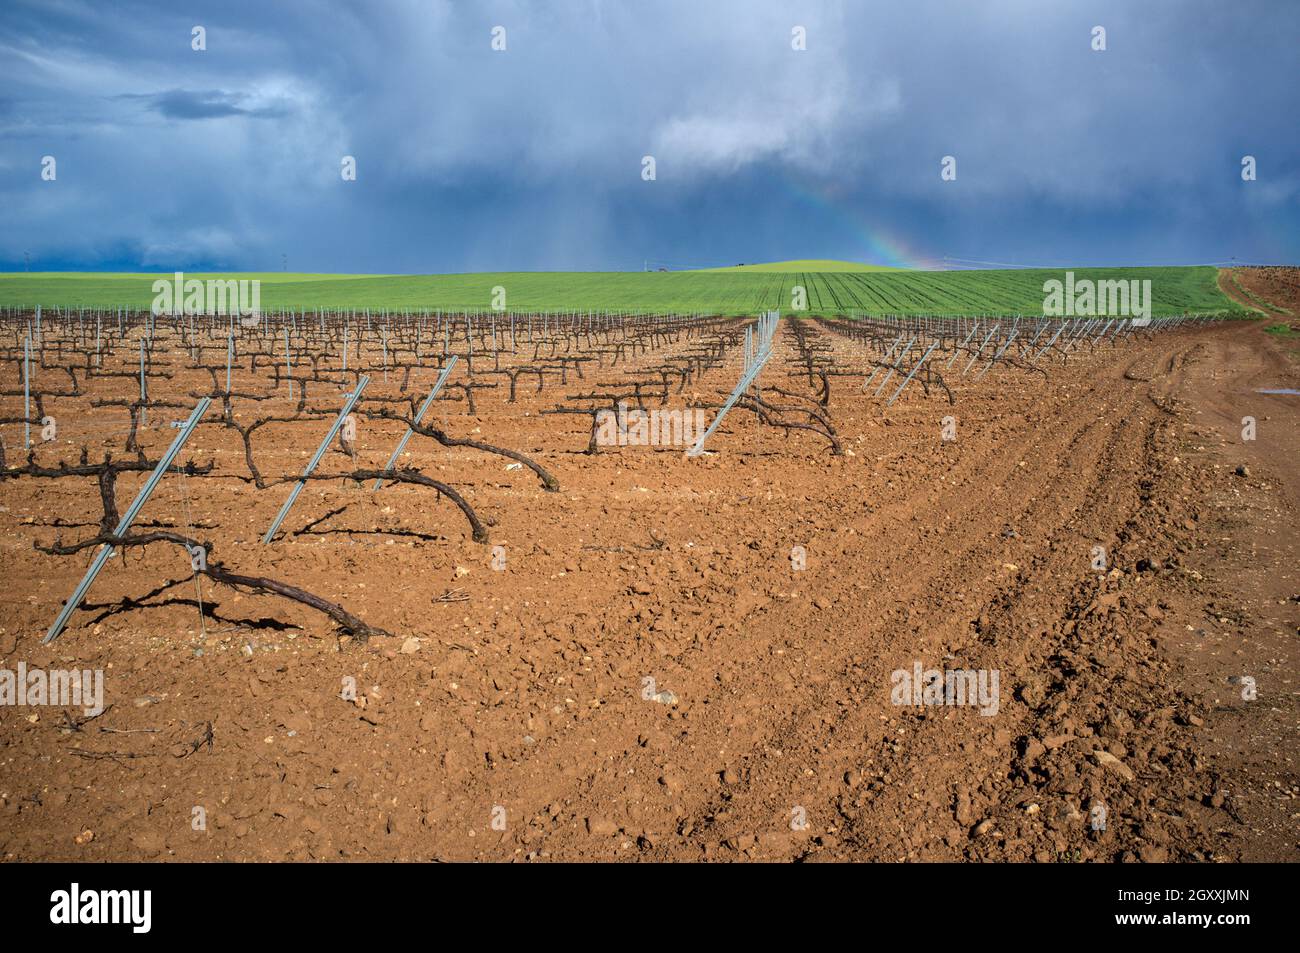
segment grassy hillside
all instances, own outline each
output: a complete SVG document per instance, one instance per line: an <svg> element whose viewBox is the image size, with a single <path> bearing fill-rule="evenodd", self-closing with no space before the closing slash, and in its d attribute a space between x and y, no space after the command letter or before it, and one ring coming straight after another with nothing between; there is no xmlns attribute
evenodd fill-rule
<svg viewBox="0 0 1300 953"><path fill-rule="evenodd" d="M495 286L505 289L508 310L621 310L738 313L777 308L790 313L792 288L806 288L809 313L1041 314L1044 280L1064 278L1063 270L1030 270L927 272L900 270L842 271L768 271L754 268L685 272L540 272L437 275L190 274L185 277L260 278L262 308L489 309ZM105 273L11 273L0 275L0 306L89 307L129 306L146 309L153 300L152 281L169 275ZM1213 267L1075 269L1076 279L1150 279L1154 314L1240 310L1218 288Z"/></svg>

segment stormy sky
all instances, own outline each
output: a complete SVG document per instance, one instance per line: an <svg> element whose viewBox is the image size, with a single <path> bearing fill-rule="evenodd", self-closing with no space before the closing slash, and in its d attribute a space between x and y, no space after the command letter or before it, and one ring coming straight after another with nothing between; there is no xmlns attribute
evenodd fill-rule
<svg viewBox="0 0 1300 953"><path fill-rule="evenodd" d="M0 17L0 270L72 270L281 270L374 273L708 266L790 258L835 258L933 268L983 263L1045 266L1300 261L1300 4L1291 1L908 0L895 3L767 0L270 0L191 3L84 0L3 0ZM1255 156L1256 181L1242 181L1242 156ZM943 156L956 157L956 180L940 178ZM356 157L356 181L341 178L342 157ZM193 27L204 27L206 50L192 50ZM643 179L643 156L655 157L655 179ZM1095 26L1105 27L1105 51L1093 50ZM55 157L55 179L42 179L45 156ZM505 50L493 50L493 28L504 27ZM793 50L794 27L802 27L807 49Z"/></svg>

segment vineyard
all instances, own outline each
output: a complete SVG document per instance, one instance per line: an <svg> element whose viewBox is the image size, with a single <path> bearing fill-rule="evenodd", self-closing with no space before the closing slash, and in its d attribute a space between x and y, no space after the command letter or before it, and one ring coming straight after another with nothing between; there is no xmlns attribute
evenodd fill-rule
<svg viewBox="0 0 1300 953"><path fill-rule="evenodd" d="M273 310L418 310L487 311L493 307L514 311L557 312L576 310L746 315L773 308L791 314L794 289L803 288L807 313L827 315L1041 315L1046 281L1062 279L1062 270L1025 270L930 272L899 270L847 271L816 270L828 265L810 261L806 270L780 271L777 264L755 268L668 272L571 272L369 276L284 274L192 275L188 277L260 279L262 307ZM13 308L56 307L150 309L154 295L151 284L161 276L138 274L14 274L0 275L0 305ZM1240 310L1218 287L1216 269L1209 267L1074 269L1079 280L1150 280L1153 315L1209 314Z"/></svg>
<svg viewBox="0 0 1300 953"><path fill-rule="evenodd" d="M887 913L924 922L936 898L960 896L993 921L1050 936L1069 898L1072 936L1158 926L1245 936L1279 904L1271 866L1300 862L1300 467L1300 154L1294 74L1300 4L938 4L773 3L133 3L6 3L0 182L8 227L0 246L0 867L14 932L244 942L266 922L298 944L373 942L374 925L428 930L433 908L410 902L412 870L469 884L464 866L547 865L541 908L589 913L590 892L559 887L563 864L891 864ZM422 879L415 892L495 914L495 890L432 891ZM626 934L626 904L602 904Z"/></svg>
<svg viewBox="0 0 1300 953"><path fill-rule="evenodd" d="M1125 567L1179 521L1167 506L1142 507L1113 473L1134 464L1162 479L1172 404L1159 380L1223 327L1204 318L1108 319L746 318L614 313L271 311L247 319L76 308L4 313L0 419L5 578L0 653L52 668L71 662L105 673L104 710L59 707L5 722L5 744L28 765L28 778L0 793L10 819L9 854L26 857L485 857L889 855L899 848L873 820L879 810L933 818L935 807L893 800L897 771L946 778L965 757L1009 778L1007 721L1042 718L1006 695L996 731L973 719L959 735L889 705L888 672L935 651L981 667L1001 666L1018 694L1064 644L1120 631L1085 607L1134 583L1086 569L1096 539ZM1121 829L1107 842L1075 842L1012 819L1023 847L932 826L922 856L1023 857L1046 846L1111 858L1141 845ZM1179 700L1107 681L1105 668L1072 683L1073 719L1098 719L1100 697L1136 713ZM1118 812L1150 795L1101 768L1059 763ZM1007 790L966 791L961 823L1006 801ZM1118 734L1131 746L1171 743L1136 720ZM818 820L805 837L781 820L793 804ZM1098 642L1093 656L1151 651ZM196 807L213 819L201 833L188 824ZM901 731L915 731L929 753L906 747ZM1192 830L1171 849L1197 850ZM959 755L953 738L983 739ZM149 819L123 804L145 798ZM1034 619L1074 619L1047 631Z"/></svg>

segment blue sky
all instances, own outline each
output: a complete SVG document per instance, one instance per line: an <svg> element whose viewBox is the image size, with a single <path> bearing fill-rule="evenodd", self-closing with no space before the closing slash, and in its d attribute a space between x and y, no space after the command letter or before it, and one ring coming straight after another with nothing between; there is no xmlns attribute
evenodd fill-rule
<svg viewBox="0 0 1300 953"><path fill-rule="evenodd" d="M281 269L375 273L566 269L639 270L646 260L680 268L795 258L830 258L936 267L964 262L1045 265L1186 264L1224 260L1300 263L1300 2L918 0L890 3L777 0L555 0L547 3L500 0L177 2L5 0L0 19L0 270L68 270ZM1240 178L1244 155L1256 157L1257 180ZM942 181L939 163L956 157L957 180ZM339 175L344 155L356 158L356 181ZM206 28L206 51L190 48L195 25ZM1106 51L1092 50L1093 27L1106 28ZM41 179L43 156L56 158L56 179ZM645 154L656 157L655 180L641 178ZM505 51L492 50L493 27L505 27ZM806 50L791 49L795 26L806 31Z"/></svg>

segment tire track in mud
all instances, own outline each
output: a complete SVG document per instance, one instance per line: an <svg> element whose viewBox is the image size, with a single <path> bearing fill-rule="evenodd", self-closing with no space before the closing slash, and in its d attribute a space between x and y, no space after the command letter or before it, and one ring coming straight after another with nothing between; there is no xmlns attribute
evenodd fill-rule
<svg viewBox="0 0 1300 953"><path fill-rule="evenodd" d="M1057 505L1057 511L1066 514L1066 522L1051 540L1051 550L1059 547L1061 533L1069 536L1077 554L1067 560L1076 567L1084 561L1083 536L1072 524L1071 515L1081 509L1097 507L1104 502L1117 514L1116 518L1108 521L1113 527L1127 511L1114 508L1117 494L1107 477L1112 475L1113 466L1123 451L1130 460L1134 443L1149 449L1151 435L1158 422L1144 420L1138 424L1111 430L1104 435L1100 446L1094 449L1094 459L1100 466L1094 465L1093 472L1103 475L1074 495L1081 500L1072 507ZM1028 583L1040 570L1048 569L1044 557L1035 556L1033 565L1028 573L1022 572L1013 586L1004 589L985 606L1015 604ZM811 698L806 704L806 711L796 712L775 734L796 732L806 713L836 709L834 702L843 700L824 697ZM1098 433L1097 420L1090 420L1074 435L1067 446L1071 450L1076 450L1083 436ZM847 774L861 767L862 757L856 756L839 764L829 772L824 770L818 773L835 775L838 768L845 768ZM778 789L782 786L775 778L751 779L747 787L759 786L768 791ZM925 584L929 588L945 585L943 580L952 569L946 568L930 575ZM861 724L853 725L850 731L844 723L847 719L841 719L841 724L828 733L858 735ZM958 576L962 575L961 564L970 561L972 550L968 549L948 565L958 567ZM1025 515L1037 516L1036 510L1047 507L1048 501L1041 500L1030 505L1023 511ZM851 678L855 673L851 667L840 670L831 680L832 685L841 678ZM864 715L859 714L857 722L869 721L871 716L880 717L881 706L877 706ZM880 857L885 858L895 851L900 857L908 845L891 845ZM927 772L932 766L920 758L916 773ZM775 804L769 804L765 812L771 817L780 816ZM888 789L896 801L905 798L892 784ZM951 621L960 629L966 627L962 619L954 617ZM976 565L987 565L987 559L976 559ZM975 549L987 548L987 543L977 543ZM964 840L964 836L948 838L953 841ZM1069 568L1063 566L1067 580ZM716 803L709 808L717 813Z"/></svg>
<svg viewBox="0 0 1300 953"><path fill-rule="evenodd" d="M1300 452L1300 416L1294 396L1259 394L1258 388L1300 388L1300 369L1286 339L1263 333L1263 322L1237 326L1232 334L1202 335L1183 366L1180 394L1187 402L1185 450L1200 461L1196 485L1202 513L1202 536L1185 560L1196 582L1189 587L1184 607L1188 625L1170 640L1170 654L1184 666L1188 685L1205 711L1205 757L1213 767L1215 796L1231 814L1234 852L1246 861L1295 861L1300 853L1294 801L1300 780L1292 752L1300 698L1293 690L1296 637L1300 632L1300 540L1296 532L1300 510L1300 485L1294 463ZM1259 680L1258 701L1246 701L1228 683L1245 672ZM1260 430L1252 441L1243 434L1244 415L1256 417Z"/></svg>
<svg viewBox="0 0 1300 953"><path fill-rule="evenodd" d="M1227 297L1249 310L1268 317L1290 317L1288 313L1272 303L1251 295L1237 283L1233 270L1222 268L1218 270L1217 283L1220 291Z"/></svg>
<svg viewBox="0 0 1300 953"><path fill-rule="evenodd" d="M1003 692L1025 683L1031 672L1044 666L1048 653L1036 643L1051 636L1047 630L1034 632L1038 618L1069 617L1069 592L1061 592L1072 576L1080 580L1086 573L1088 543L1111 534L1126 511L1117 507L1113 465L1120 456L1129 454L1137 436L1145 446L1153 425L1125 418L1119 427L1102 430L1093 421L1083 430L1086 436L1103 438L1090 448L1087 468L1095 477L1066 499L1036 501L1021 517L1032 523L1059 524L1044 551L1034 553L1010 583L1000 588L984 605L980 618L989 620L990 637L981 635L981 642L992 641L992 648L976 644L976 654L987 656L1003 642L1011 642L1010 670L1004 668ZM969 821L994 807L998 799L992 790L973 795L971 788L988 779L1011 775L1015 752L1008 743L1010 736L1021 740L1034 737L1036 717L1028 713L1016 715L1017 707L1008 706L1015 719L1009 726L1004 720L993 732L993 751L986 750L983 777L974 774L969 784L948 780L950 798L929 802L929 812L946 848L961 848L965 843ZM930 745L944 751L943 725L932 718L916 717L909 737L916 739L891 762L907 762L912 776L942 776L947 755L927 756L920 750ZM903 816L907 814L905 801L893 786L884 790L879 809ZM1107 512L1106 527L1086 528L1076 525L1079 512ZM917 846L905 838L899 843L886 844L880 858L910 855ZM966 815L962 829L949 824L945 832L942 818L949 803L960 805L955 812ZM1032 581L1045 578L1061 581L1046 589ZM969 645L947 646L949 651L964 655ZM1070 447L1077 454L1081 441L1076 436ZM1028 623L1015 617L1034 611ZM961 660L962 667L970 667L970 660Z"/></svg>
<svg viewBox="0 0 1300 953"><path fill-rule="evenodd" d="M924 660L929 667L948 655L936 643L943 643L948 652L963 651L971 646L969 638L963 640L962 633L969 633L971 612L962 606L947 614L936 624L922 624L929 613L924 607L927 603L936 604L939 591L953 588L953 579L961 580L987 570L997 557L993 550L1000 546L976 528L973 532L974 537L909 591L899 593L899 600L911 603L919 600L922 606L918 629L929 634L909 650L911 654ZM1078 511L1097 488L1097 482L1070 497L1080 501L1071 507L1070 499L1050 501L1041 495L1042 485L1055 479L1055 472L1046 468L1034 468L1037 479L1031 479L1016 487L1015 495L1027 502L1006 520L1011 525L1022 525L1040 518L1039 510L1055 505L1057 511L1068 515ZM1030 570L1021 570L1010 586L986 579L985 589L993 590L983 601L984 612L997 605L1014 604L1040 567L1042 557L1034 555ZM1064 455L1076 459L1082 444L1104 436L1096 419L1089 419L1070 436L1063 451L1037 447L1022 453L1028 461L1036 455L1048 454L1057 460ZM852 725L842 724L835 733L855 736L871 734L870 728L862 723L899 714L881 702L865 714L854 713L844 719L859 722ZM1108 464L1113 459L1123 434L1113 430L1092 455ZM858 755L840 763L828 772L831 776L861 773L863 759ZM884 695L887 673L894 665L884 665L873 672L878 697ZM979 513L986 501L982 499L971 504L972 518L958 520L958 525L979 524ZM887 789L896 800L915 796L915 787L907 793L892 783ZM810 711L825 710L829 699L814 699L808 706ZM1086 550L1081 537L1074 542L1078 556L1075 561L1082 564ZM912 774L929 772L924 758L919 760ZM797 716L789 722L788 729L795 730L801 719ZM884 775L890 775L889 762L895 760L885 757ZM1067 522L1063 530L1077 537ZM892 845L881 858L900 848ZM956 637L945 637L938 633L952 631ZM1052 548L1058 544L1055 536L1051 541ZM882 739L882 746L887 748L887 739ZM849 672L841 672L841 677L849 676Z"/></svg>
<svg viewBox="0 0 1300 953"><path fill-rule="evenodd" d="M967 845L963 828L950 828L943 838L943 847L931 846L928 856L961 855L961 848L966 847L966 856L1020 858L1053 859L1071 851L1077 856L1139 855L1144 859L1162 859L1171 849L1191 858L1198 855L1198 849L1214 842L1193 815L1198 805L1189 802L1188 785L1164 798L1142 789L1142 782L1168 786L1166 777L1175 770L1183 777L1195 776L1195 761L1176 745L1159 747L1167 764L1154 760L1148 765L1138 767L1139 791L1117 790L1110 778L1098 777L1099 769L1088 768L1071 776L1070 765L1066 764L1065 781L1040 776L1035 761L1046 748L1036 735L1044 734L1038 724L1045 708L1036 704L1038 712L1022 716L1015 724L1013 734L1020 732L1018 757L1004 757L993 765L994 776L1001 775L1014 781L1009 793L1018 797L1015 806L1042 812L1047 830L1025 830L1034 827L1012 812L986 789L984 799L973 793L970 786L959 782L952 791L953 815L968 828L971 820L988 814L990 824L1006 825L1025 837L1009 840L1006 845L985 840ZM1125 704L1136 718L1153 697L1161 699L1161 712L1186 704L1186 698L1169 689L1165 662L1150 652L1135 651L1133 645L1120 645L1126 654L1125 664L1117 679L1111 679L1112 688L1106 688L1104 672L1094 672L1107 696L1108 720L1125 717ZM1164 433L1167 421L1149 417L1137 426L1126 426L1127 437L1108 441L1099 462L1105 465L1140 442L1141 452L1139 474L1152 472L1168 451L1157 447L1157 437ZM1138 500L1126 493L1122 508L1117 508L1115 488L1095 481L1088 489L1084 509L1090 512L1107 512L1106 532L1119 528L1120 537L1134 522L1135 507L1149 501L1150 480L1138 479ZM1062 602L1058 593L1055 604L1047 606L1047 616L1063 619L1067 634L1087 623L1086 617L1102 598L1125 598L1113 590L1099 596L1108 585L1096 586L1089 580L1080 580ZM1110 840L1103 834L1094 834L1091 843L1080 844L1079 813L1086 799L1099 799L1103 805L1108 802L1116 815L1112 822L1122 819L1127 823L1121 836ZM1188 830L1174 831L1161 830L1158 821L1153 824L1133 818L1174 817ZM1133 705L1130 700L1121 701L1126 683L1140 681L1147 694ZM1048 652L1031 650L1029 661L1038 658L1043 668L1062 670L1060 665ZM1068 731L1048 739L1047 748L1054 749L1069 742ZM1052 574L1051 558L1035 562L1031 572ZM1083 673L1070 673L1065 685L1055 686L1063 697L1069 684L1087 679ZM1002 599L1000 608L1009 622L1017 599ZM942 768L942 764L927 763L920 757L919 774ZM1172 378L1149 390L1169 391L1175 382ZM904 813L897 796L886 799L897 813ZM1055 650L1070 655L1069 639L1064 646L1056 645ZM1068 579L1071 567L1060 567L1060 578ZM907 842L889 847L900 855ZM1074 528L1068 521L1062 531L1068 533ZM942 809L934 809L931 815L942 817ZM1195 830L1195 836L1177 836ZM1095 535L1097 530L1091 527L1087 535ZM933 720L922 722L928 730ZM942 749L944 740L940 737L937 745ZM1191 795L1198 793L1193 781ZM1084 748L1100 742L1085 742ZM1022 625L1022 637L1029 634ZM1149 715L1142 720L1145 728ZM1007 788L994 782L996 788ZM1060 763L1052 766L1059 771Z"/></svg>

